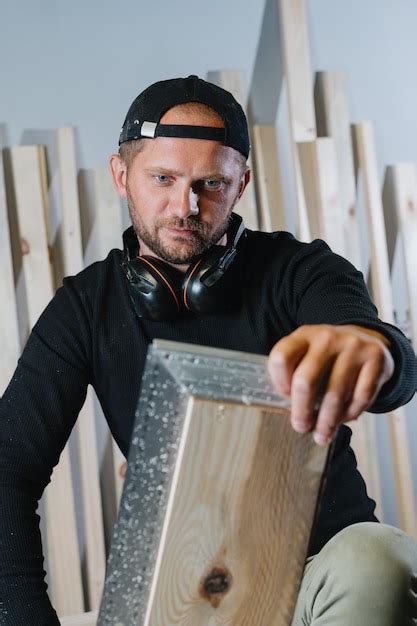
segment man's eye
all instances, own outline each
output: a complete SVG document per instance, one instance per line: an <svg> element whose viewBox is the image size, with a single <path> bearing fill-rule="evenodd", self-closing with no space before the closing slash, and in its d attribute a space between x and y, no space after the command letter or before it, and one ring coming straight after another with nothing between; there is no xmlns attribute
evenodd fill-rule
<svg viewBox="0 0 417 626"><path fill-rule="evenodd" d="M222 182L221 180L211 179L207 179L209 180L205 180L205 184L206 188L213 190L217 190L221 188L222 184Z"/></svg>
<svg viewBox="0 0 417 626"><path fill-rule="evenodd" d="M155 177L156 182L163 184L165 184L169 181L169 177L166 175L155 175L154 179Z"/></svg>

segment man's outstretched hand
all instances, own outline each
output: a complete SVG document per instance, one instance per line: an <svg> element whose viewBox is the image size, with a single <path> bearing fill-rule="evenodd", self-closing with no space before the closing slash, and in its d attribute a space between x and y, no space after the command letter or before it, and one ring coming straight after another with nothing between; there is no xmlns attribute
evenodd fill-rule
<svg viewBox="0 0 417 626"><path fill-rule="evenodd" d="M354 420L373 403L383 384L389 380L394 371L394 362L390 352L388 339L376 331L353 325L343 325L337 326L324 324L302 326L275 344L269 356L268 367L273 382L279 393L291 398L291 420L293 428L298 432L306 432L314 429L314 438L317 444L328 444L334 437L338 426L342 423ZM318 413L314 408L320 400Z"/></svg>

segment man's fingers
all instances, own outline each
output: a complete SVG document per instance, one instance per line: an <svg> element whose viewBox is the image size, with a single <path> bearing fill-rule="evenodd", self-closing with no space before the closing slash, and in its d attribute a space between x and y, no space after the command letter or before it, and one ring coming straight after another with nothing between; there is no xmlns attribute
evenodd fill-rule
<svg viewBox="0 0 417 626"><path fill-rule="evenodd" d="M293 333L280 340L274 347L269 355L268 364L268 369L273 383L279 393L289 396L291 393L291 384L293 373L299 363L309 348L309 343L304 338L300 337Z"/></svg>
<svg viewBox="0 0 417 626"><path fill-rule="evenodd" d="M325 444L330 442L334 438L337 428L342 421L351 402L354 391L356 381L360 373L360 366L351 357L348 353L344 353L335 360L320 407L315 427L314 440L319 444Z"/></svg>
<svg viewBox="0 0 417 626"><path fill-rule="evenodd" d="M315 347L310 347L310 349L297 367L293 376L291 388L291 420L293 428L298 432L306 432L312 429L315 419L314 410L320 385L324 377L331 366L333 361L334 356Z"/></svg>
<svg viewBox="0 0 417 626"><path fill-rule="evenodd" d="M374 401L382 385L385 381L381 376L383 366L379 360L372 360L365 363L362 368L358 377L351 402L346 412L346 416L344 421L348 421L357 419L361 413L365 411Z"/></svg>

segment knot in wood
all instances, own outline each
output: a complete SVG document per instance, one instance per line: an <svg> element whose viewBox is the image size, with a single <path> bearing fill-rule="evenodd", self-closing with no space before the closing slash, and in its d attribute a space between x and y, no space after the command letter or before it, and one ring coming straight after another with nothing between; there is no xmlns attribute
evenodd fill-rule
<svg viewBox="0 0 417 626"><path fill-rule="evenodd" d="M204 583L204 590L207 595L223 594L229 590L230 584L230 580L227 571L215 569L205 578Z"/></svg>

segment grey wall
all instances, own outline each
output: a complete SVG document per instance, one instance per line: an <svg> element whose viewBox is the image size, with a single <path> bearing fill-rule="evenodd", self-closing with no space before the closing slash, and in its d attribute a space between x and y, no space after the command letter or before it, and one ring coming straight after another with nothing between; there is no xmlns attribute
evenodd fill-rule
<svg viewBox="0 0 417 626"><path fill-rule="evenodd" d="M101 165L116 146L120 128L130 103L141 90L154 81L193 73L204 76L208 70L229 69L244 69L251 74L263 8L262 0L194 0L111 1L16 0L0 3L0 121L9 124L11 141L19 143L23 128L49 128L64 125L77 125L79 132L82 167Z"/></svg>

